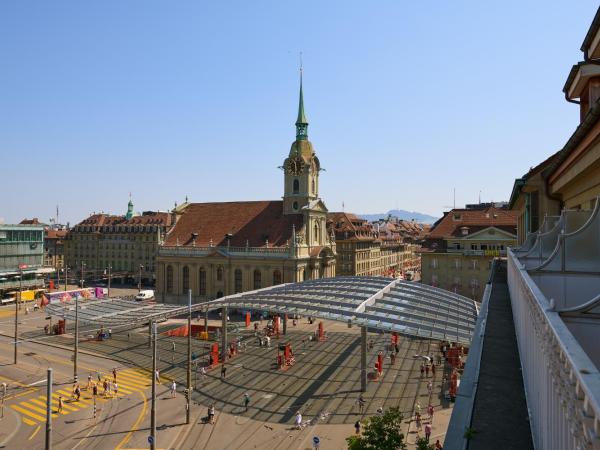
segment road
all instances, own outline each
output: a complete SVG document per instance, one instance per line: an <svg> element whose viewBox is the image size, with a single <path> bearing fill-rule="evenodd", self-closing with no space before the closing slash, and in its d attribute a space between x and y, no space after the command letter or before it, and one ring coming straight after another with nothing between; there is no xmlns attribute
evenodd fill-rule
<svg viewBox="0 0 600 450"><path fill-rule="evenodd" d="M250 448L297 449L310 448L310 441L317 432L322 439L321 449L343 448L356 420L375 414L380 407L399 406L405 417L404 429L410 443L415 441L415 428L410 419L419 401L423 409L431 402L437 411L433 435L442 439L452 407L441 394L443 370L429 378L420 375L417 354L433 354L436 348L436 342L407 337L401 338L399 352L393 364L389 357L389 335L369 333L368 367L372 368L379 352L386 355L383 376L377 381L370 381L365 395L365 414L358 414L356 403L360 391L359 368L359 328L326 321L327 340L320 342L311 341L307 338L316 331L317 323L309 324L305 319L288 326L288 334L272 341L272 347L259 346L252 327L229 333L244 343L241 353L228 362L227 378L221 381L219 367L208 371L207 376L192 377L196 387L192 397L192 425L185 426L185 399L181 392L186 380L186 337L170 336L166 332L186 322L171 320L159 328L158 352L161 383L158 387L157 414L158 448L246 449ZM79 377L83 392L79 402L69 400L73 386L72 335L46 336L44 332L45 314L37 311L20 317L19 365L13 365L13 318L9 309L0 307L0 380L9 386L0 432L0 448L42 448L45 435L45 410L46 368L54 369L54 409L53 440L57 449L95 449L148 448L151 356L147 328L112 334L112 338L101 342L83 335L80 340ZM113 368L117 368L118 398L100 395L97 399L97 418L93 418L93 397L86 387L88 375L109 377ZM288 341L293 347L296 364L284 370L278 370L275 363L278 345ZM193 339L193 351L200 366L206 362L209 343ZM217 420L214 426L203 423L210 403L216 403ZM300 431L293 428L294 415L299 411L303 414L305 425ZM167 384L176 379L179 393L171 399ZM56 414L59 394L68 399L61 414ZM243 393L249 393L251 402L247 412L242 406ZM434 393L428 394L427 383L433 381ZM216 315L209 322L216 326L219 321Z"/></svg>

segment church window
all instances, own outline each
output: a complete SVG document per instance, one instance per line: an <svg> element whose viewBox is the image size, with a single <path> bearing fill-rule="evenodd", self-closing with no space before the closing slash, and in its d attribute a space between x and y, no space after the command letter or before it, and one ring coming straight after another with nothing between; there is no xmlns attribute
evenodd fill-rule
<svg viewBox="0 0 600 450"><path fill-rule="evenodd" d="M216 276L217 277L217 281L222 281L223 279L223 268L218 266Z"/></svg>
<svg viewBox="0 0 600 450"><path fill-rule="evenodd" d="M199 273L199 295L201 296L205 296L206 294L206 271L202 268L200 268Z"/></svg>
<svg viewBox="0 0 600 450"><path fill-rule="evenodd" d="M279 270L275 270L273 273L273 285L277 285L282 283L282 278L281 273Z"/></svg>
<svg viewBox="0 0 600 450"><path fill-rule="evenodd" d="M235 293L238 293L242 291L242 270L240 269L236 269L234 273L234 287Z"/></svg>
<svg viewBox="0 0 600 450"><path fill-rule="evenodd" d="M256 289L260 289L261 287L261 272L259 269L255 269L253 275L253 288Z"/></svg>
<svg viewBox="0 0 600 450"><path fill-rule="evenodd" d="M172 293L173 291L173 268L170 264L166 269L166 289L168 293ZM118 262L116 265L119 266Z"/></svg>
<svg viewBox="0 0 600 450"><path fill-rule="evenodd" d="M294 179L293 182L293 192L294 194L298 194L299 192L299 181L298 179Z"/></svg>
<svg viewBox="0 0 600 450"><path fill-rule="evenodd" d="M184 293L186 293L189 289L190 283L189 272L189 268L188 266L184 266L182 270L182 285Z"/></svg>
<svg viewBox="0 0 600 450"><path fill-rule="evenodd" d="M314 228L314 238L313 238L315 243L318 244L320 243L319 227L317 223L315 223Z"/></svg>
<svg viewBox="0 0 600 450"><path fill-rule="evenodd" d="M313 177L312 182L312 193L316 195L315 180Z"/></svg>
<svg viewBox="0 0 600 450"><path fill-rule="evenodd" d="M296 201L294 202L293 203L293 209L296 210L298 209L298 202Z"/></svg>

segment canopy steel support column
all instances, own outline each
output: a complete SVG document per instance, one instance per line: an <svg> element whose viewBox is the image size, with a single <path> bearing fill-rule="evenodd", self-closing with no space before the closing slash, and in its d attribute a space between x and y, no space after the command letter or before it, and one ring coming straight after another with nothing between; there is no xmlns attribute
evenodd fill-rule
<svg viewBox="0 0 600 450"><path fill-rule="evenodd" d="M226 362L227 358L228 351L227 346L227 322L228 308L223 306L222 311L222 330L221 337L222 335L221 352L221 356L223 364Z"/></svg>
<svg viewBox="0 0 600 450"><path fill-rule="evenodd" d="M361 366L360 376L361 388L361 392L366 392L367 388L367 367L366 369L367 361L367 327L361 325L361 358L360 362Z"/></svg>
<svg viewBox="0 0 600 450"><path fill-rule="evenodd" d="M151 348L152 343L153 327L152 321L149 321L148 326L148 348Z"/></svg>
<svg viewBox="0 0 600 450"><path fill-rule="evenodd" d="M283 317L282 322L283 320L282 334L285 335L287 334L287 314L284 314Z"/></svg>

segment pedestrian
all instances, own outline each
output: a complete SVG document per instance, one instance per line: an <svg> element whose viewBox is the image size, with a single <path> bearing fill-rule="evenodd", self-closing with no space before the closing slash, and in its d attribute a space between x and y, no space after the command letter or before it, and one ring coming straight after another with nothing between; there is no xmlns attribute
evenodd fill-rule
<svg viewBox="0 0 600 450"><path fill-rule="evenodd" d="M429 404L428 407L428 412L431 424L432 423L433 423L434 412L434 408L433 405Z"/></svg>
<svg viewBox="0 0 600 450"><path fill-rule="evenodd" d="M443 450L443 448L439 440L440 439L436 440L435 446L435 450Z"/></svg>
<svg viewBox="0 0 600 450"><path fill-rule="evenodd" d="M93 387L93 396L97 396L98 392L98 388L96 384L94 384Z"/></svg>
<svg viewBox="0 0 600 450"><path fill-rule="evenodd" d="M441 361L442 359L441 355L438 354L436 360L437 358L437 365L441 365Z"/></svg>
<svg viewBox="0 0 600 450"><path fill-rule="evenodd" d="M425 438L427 442L428 443L429 443L431 434L432 428L430 423L426 423L424 428L425 434Z"/></svg>
<svg viewBox="0 0 600 450"><path fill-rule="evenodd" d="M430 376L429 375L429 368L430 370L428 363L426 366L425 364L425 369L426 377Z"/></svg>
<svg viewBox="0 0 600 450"><path fill-rule="evenodd" d="M422 426L422 423L421 416L418 412L415 417L416 424L417 430L421 430Z"/></svg>
<svg viewBox="0 0 600 450"><path fill-rule="evenodd" d="M391 361L392 366L395 363L396 353L393 353L393 351L390 355Z"/></svg>
<svg viewBox="0 0 600 450"><path fill-rule="evenodd" d="M102 375L100 371L96 371L98 372L96 373L98 382L101 382L102 380Z"/></svg>
<svg viewBox="0 0 600 450"><path fill-rule="evenodd" d="M244 396L244 401L245 411L248 411L248 407L250 402L250 398L248 393L245 393Z"/></svg>
<svg viewBox="0 0 600 450"><path fill-rule="evenodd" d="M214 403L210 405L208 409L208 420L210 424L214 424L215 410Z"/></svg>
<svg viewBox="0 0 600 450"><path fill-rule="evenodd" d="M421 377L423 377L425 369L424 366L423 362L420 367L420 371Z"/></svg>
<svg viewBox="0 0 600 450"><path fill-rule="evenodd" d="M170 391L171 394L171 398L175 398L176 396L176 383L174 379L171 384Z"/></svg>
<svg viewBox="0 0 600 450"><path fill-rule="evenodd" d="M431 369L432 373L432 377L435 377L436 370L436 366L435 363L432 362Z"/></svg>
<svg viewBox="0 0 600 450"><path fill-rule="evenodd" d="M225 379L226 377L226 371L227 369L224 363L221 368L221 379Z"/></svg>
<svg viewBox="0 0 600 450"><path fill-rule="evenodd" d="M362 394L360 394L358 400L357 400L359 407L359 413L362 414L363 414L364 410L365 403L366 403L364 398Z"/></svg>
<svg viewBox="0 0 600 450"><path fill-rule="evenodd" d="M105 398L107 394L108 383L106 379L104 379L103 384L103 394Z"/></svg>
<svg viewBox="0 0 600 450"><path fill-rule="evenodd" d="M421 406L419 401L418 400L415 404L415 410L420 416L421 410Z"/></svg>
<svg viewBox="0 0 600 450"><path fill-rule="evenodd" d="M360 430L361 426L360 421L357 420L354 425L355 430L355 434L358 435L360 434Z"/></svg>
<svg viewBox="0 0 600 450"><path fill-rule="evenodd" d="M295 419L295 425L298 430L300 430L302 425L302 416L299 410L296 414Z"/></svg>
<svg viewBox="0 0 600 450"><path fill-rule="evenodd" d="M79 384L77 384L75 388L75 393L76 401L80 401L81 391Z"/></svg>
<svg viewBox="0 0 600 450"><path fill-rule="evenodd" d="M201 379L204 379L206 375L206 368L203 366L202 366L200 371L201 375Z"/></svg>
<svg viewBox="0 0 600 450"><path fill-rule="evenodd" d="M399 345L397 344L395 344L395 353L398 354L399 352Z"/></svg>
<svg viewBox="0 0 600 450"><path fill-rule="evenodd" d="M114 395L118 400L118 384L115 382L113 385L113 389Z"/></svg>
<svg viewBox="0 0 600 450"><path fill-rule="evenodd" d="M372 350L374 346L374 343L372 339L370 340L369 341L369 350Z"/></svg>
<svg viewBox="0 0 600 450"><path fill-rule="evenodd" d="M112 338L112 331L109 327L108 332L108 337L111 338Z"/></svg>
<svg viewBox="0 0 600 450"><path fill-rule="evenodd" d="M88 375L87 390L90 390L92 383L92 375L91 373Z"/></svg>
<svg viewBox="0 0 600 450"><path fill-rule="evenodd" d="M59 396L58 401L58 413L61 413L63 410L63 400L62 396Z"/></svg>
<svg viewBox="0 0 600 450"><path fill-rule="evenodd" d="M113 376L113 380L116 384L117 378L117 372L116 368L113 368L112 372Z"/></svg>
<svg viewBox="0 0 600 450"><path fill-rule="evenodd" d="M155 374L156 383L160 384L160 374L159 369L156 369Z"/></svg>
<svg viewBox="0 0 600 450"><path fill-rule="evenodd" d="M432 393L433 388L433 384L431 380L430 380L427 385L427 387L429 395L433 394Z"/></svg>

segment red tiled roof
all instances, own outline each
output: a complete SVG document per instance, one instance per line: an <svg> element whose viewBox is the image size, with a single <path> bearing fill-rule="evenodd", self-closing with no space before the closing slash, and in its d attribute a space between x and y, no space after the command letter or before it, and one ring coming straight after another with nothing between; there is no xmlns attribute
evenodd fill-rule
<svg viewBox="0 0 600 450"><path fill-rule="evenodd" d="M214 246L223 246L227 245L225 234L231 234L230 245L240 247L248 245L252 247L262 247L268 239L269 246L282 247L291 242L293 224L297 232L302 228L303 219L301 214L283 215L283 201L248 201L244 202L192 203L188 205L174 227L168 235L165 245L209 246L211 239ZM194 244L192 233L197 233Z"/></svg>
<svg viewBox="0 0 600 450"><path fill-rule="evenodd" d="M513 234L516 234L516 230L517 220L519 212L511 210L488 207L490 208L480 210L454 209L446 213L442 219L440 219L430 231L426 238L431 239L440 239L460 235L460 228L465 227L482 229L492 226L506 230L511 229ZM455 215L460 215L460 219L454 219Z"/></svg>
<svg viewBox="0 0 600 450"><path fill-rule="evenodd" d="M123 215L94 214L81 222L76 226L104 226L127 225L145 225L158 224L168 226L171 224L171 214L166 212L145 212L143 215L135 216L128 220Z"/></svg>
<svg viewBox="0 0 600 450"><path fill-rule="evenodd" d="M41 224L38 219L39 218L33 218L31 219L23 219L20 223L20 224L25 225L37 225Z"/></svg>
<svg viewBox="0 0 600 450"><path fill-rule="evenodd" d="M357 216L355 214L343 212L332 212L327 214L328 225L333 228L336 238L340 240L371 240L375 239L374 230L372 226L368 221Z"/></svg>
<svg viewBox="0 0 600 450"><path fill-rule="evenodd" d="M67 231L65 230L61 230L47 229L45 238L48 239L63 239L67 236Z"/></svg>

